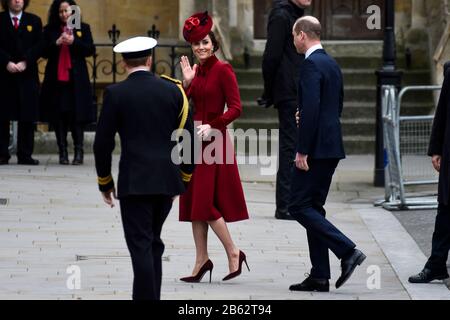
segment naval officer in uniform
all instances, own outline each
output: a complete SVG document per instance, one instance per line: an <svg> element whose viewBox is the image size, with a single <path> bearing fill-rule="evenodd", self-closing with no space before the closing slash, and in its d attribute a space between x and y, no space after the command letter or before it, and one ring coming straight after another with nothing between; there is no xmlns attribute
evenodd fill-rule
<svg viewBox="0 0 450 320"><path fill-rule="evenodd" d="M103 108L99 120L94 145L95 160L99 187L106 204L113 207L116 191L111 171L112 153L115 147L115 135L119 133L121 144L121 153L118 182L118 196L126 241L131 257L134 273L133 300L159 300L161 291L163 243L161 239L162 226L170 211L175 197L185 192L186 184L190 181L194 167L193 162L177 165L171 156L177 145L177 141L173 141L173 134L182 127L193 137L194 124L188 106L188 102L180 82L166 77L162 79L149 72L152 62L151 51L158 44L155 39L144 37L136 37L118 44L113 51L123 54L124 64L129 76L125 81L108 87L105 91Z"/></svg>

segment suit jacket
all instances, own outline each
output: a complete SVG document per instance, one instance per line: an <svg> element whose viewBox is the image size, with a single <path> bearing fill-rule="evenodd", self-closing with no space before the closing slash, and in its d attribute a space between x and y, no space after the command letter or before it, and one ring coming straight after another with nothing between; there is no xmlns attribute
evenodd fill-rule
<svg viewBox="0 0 450 320"><path fill-rule="evenodd" d="M7 94L3 94L1 99L0 120L17 120L33 122L38 120L39 82L37 60L41 57L42 43L42 24L41 20L38 16L25 12L23 13L18 30L14 29L9 12L0 12L0 88ZM23 73L11 74L6 70L7 65L10 61L16 63L26 60L27 68Z"/></svg>
<svg viewBox="0 0 450 320"><path fill-rule="evenodd" d="M336 61L332 58L322 49L313 52L303 63L300 70L300 77L298 93L298 103L301 116L298 133L299 132L297 152L304 155L308 155L312 159L343 159L345 156L340 119L343 108L343 79L341 71Z"/></svg>
<svg viewBox="0 0 450 320"><path fill-rule="evenodd" d="M430 142L428 154L431 156L438 155L442 156L439 183L439 190L438 201L445 205L450 205L450 123L450 69L445 68L446 71L440 97L435 116Z"/></svg>
<svg viewBox="0 0 450 320"><path fill-rule="evenodd" d="M95 48L89 24L81 23L81 29L74 29L74 42L70 47L70 51L72 66L70 76L73 83L75 102L75 120L79 123L90 123L96 121L96 109L93 103L93 92L86 63L86 58L95 54ZM42 88L40 101L42 121L54 121L53 116L57 114L59 100L57 99L58 81L57 76L61 47L56 45L56 41L60 36L62 32L59 26L46 26L44 29L44 36L43 57L48 59L45 72L45 76Z"/></svg>
<svg viewBox="0 0 450 320"><path fill-rule="evenodd" d="M264 98L277 106L281 103L287 101L295 101L297 97L297 86L299 78L298 70L304 59L304 55L299 55L293 43L292 28L297 19L304 15L304 10L290 1L276 3L270 13L268 22L267 33L267 42L263 58L262 67L265 87L264 92Z"/></svg>
<svg viewBox="0 0 450 320"><path fill-rule="evenodd" d="M103 106L98 124L94 145L94 152L100 190L105 192L115 186L111 174L112 152L115 146L115 134L119 133L121 144L121 155L119 168L118 189L118 194L120 198L132 195L179 195L185 191L184 183L189 181L194 168L193 162L180 166L173 163L171 156L177 142L171 140L174 132L180 125L180 114L184 107L188 109L188 101L184 99L182 91L172 82L161 79L146 71L137 71L129 76L127 80L109 87L105 90ZM194 126L192 117L189 113L185 128L194 138ZM194 155L192 142L191 155Z"/></svg>

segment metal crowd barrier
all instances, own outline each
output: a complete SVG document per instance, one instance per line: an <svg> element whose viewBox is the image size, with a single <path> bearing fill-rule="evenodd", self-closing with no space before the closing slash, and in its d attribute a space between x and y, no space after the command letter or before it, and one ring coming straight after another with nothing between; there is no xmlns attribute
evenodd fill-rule
<svg viewBox="0 0 450 320"><path fill-rule="evenodd" d="M434 116L400 116L403 98L408 93L414 91L435 91L440 90L442 86L411 86L403 88L399 93L395 86L388 85L382 87L383 98L382 102L383 128L386 161L385 166L385 200L377 203L389 210L430 209L437 208L437 199L436 194L424 194L413 196L406 194L406 187L411 186L438 184L438 174L432 166L430 158L427 154Z"/></svg>

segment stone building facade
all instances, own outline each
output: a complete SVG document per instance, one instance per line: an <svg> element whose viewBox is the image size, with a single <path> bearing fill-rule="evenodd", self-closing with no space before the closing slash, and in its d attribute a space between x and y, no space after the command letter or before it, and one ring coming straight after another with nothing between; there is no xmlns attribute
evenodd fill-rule
<svg viewBox="0 0 450 320"><path fill-rule="evenodd" d="M95 0L79 0L84 20L91 25L96 43L109 43L108 32L115 23L121 32L119 40L136 35L144 35L154 23L161 33L161 38L182 42L181 30L183 22L192 12L208 10L214 14L217 30L223 42L224 56L229 59L239 59L246 49L252 52L261 52L265 46L264 33L268 13L273 1L284 1L282 0ZM420 65L427 64L431 67L434 82L438 82L443 62L449 58L450 50L447 0L396 0L396 31L398 43L398 49L400 56L407 47L412 52L413 60ZM327 26L327 33L338 40L362 40L363 35L351 29L352 23L364 16L366 7L375 4L383 6L383 0L313 0L314 7L309 13L319 17ZM38 14L45 21L51 0L32 0L29 11ZM366 33L367 38L382 40L382 34ZM341 20L346 16L348 21Z"/></svg>

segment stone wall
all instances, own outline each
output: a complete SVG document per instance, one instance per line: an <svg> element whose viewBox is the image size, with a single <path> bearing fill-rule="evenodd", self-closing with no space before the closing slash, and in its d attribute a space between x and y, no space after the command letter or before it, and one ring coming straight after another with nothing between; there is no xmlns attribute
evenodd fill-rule
<svg viewBox="0 0 450 320"><path fill-rule="evenodd" d="M83 20L91 25L96 42L108 42L109 40L107 32L115 22L121 31L121 39L138 35L145 35L154 23L161 32L161 37L166 38L178 38L179 26L179 0L154 0L150 1L140 0L77 0L82 10ZM43 19L44 23L47 19L47 13L52 0L32 0L28 11L38 14Z"/></svg>

